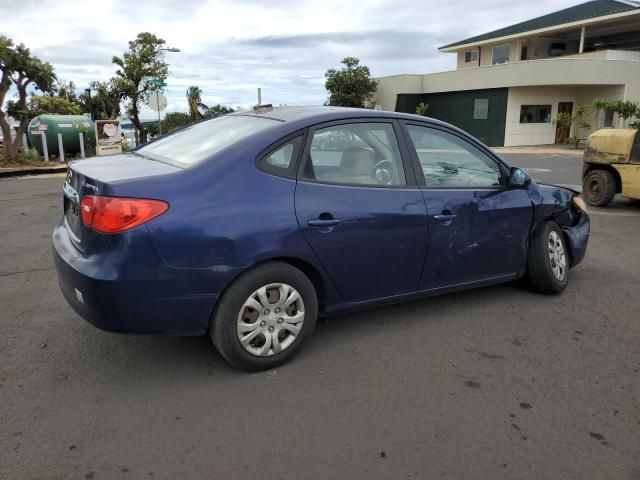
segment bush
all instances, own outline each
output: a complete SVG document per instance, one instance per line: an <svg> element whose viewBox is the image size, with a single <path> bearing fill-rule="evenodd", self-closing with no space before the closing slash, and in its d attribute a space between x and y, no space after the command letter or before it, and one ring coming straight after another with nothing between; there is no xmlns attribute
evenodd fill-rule
<svg viewBox="0 0 640 480"><path fill-rule="evenodd" d="M428 108L429 110L429 105L424 103L425 102L421 102L416 108L416 114L422 116L427 116Z"/></svg>

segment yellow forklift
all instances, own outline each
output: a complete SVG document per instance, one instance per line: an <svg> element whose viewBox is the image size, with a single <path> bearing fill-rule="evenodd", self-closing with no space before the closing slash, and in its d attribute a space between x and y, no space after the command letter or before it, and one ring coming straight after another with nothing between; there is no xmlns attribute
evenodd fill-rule
<svg viewBox="0 0 640 480"><path fill-rule="evenodd" d="M638 129L602 129L589 136L584 153L582 178L583 182L583 197L587 203L593 206L604 207L612 201L616 193L621 193L625 198L640 200L640 134Z"/></svg>

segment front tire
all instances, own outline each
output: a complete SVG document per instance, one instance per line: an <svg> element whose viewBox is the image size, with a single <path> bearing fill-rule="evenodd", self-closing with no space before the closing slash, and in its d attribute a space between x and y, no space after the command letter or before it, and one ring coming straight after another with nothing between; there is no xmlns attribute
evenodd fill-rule
<svg viewBox="0 0 640 480"><path fill-rule="evenodd" d="M249 371L256 371L274 368L287 362L294 356L313 332L317 320L318 306L317 296L313 284L304 273L289 264L281 262L270 262L258 266L242 274L223 294L214 313L210 333L213 343L224 358L237 368Z"/></svg>
<svg viewBox="0 0 640 480"><path fill-rule="evenodd" d="M567 287L569 272L569 257L563 233L557 223L550 221L537 227L532 236L529 247L527 266L527 275L533 288L540 293L555 294L560 293Z"/></svg>
<svg viewBox="0 0 640 480"><path fill-rule="evenodd" d="M613 174L607 170L597 169L589 172L584 179L583 184L583 196L587 203L593 206L603 207L609 204L615 196L616 192L616 180Z"/></svg>

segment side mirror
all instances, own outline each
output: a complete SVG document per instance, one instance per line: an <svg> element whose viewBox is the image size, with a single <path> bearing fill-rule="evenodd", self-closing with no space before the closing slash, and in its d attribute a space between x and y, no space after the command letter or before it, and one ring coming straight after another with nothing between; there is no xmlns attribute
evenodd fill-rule
<svg viewBox="0 0 640 480"><path fill-rule="evenodd" d="M524 187L530 184L531 180L528 174L523 170L514 166L510 171L508 183L508 186L512 188L519 188Z"/></svg>

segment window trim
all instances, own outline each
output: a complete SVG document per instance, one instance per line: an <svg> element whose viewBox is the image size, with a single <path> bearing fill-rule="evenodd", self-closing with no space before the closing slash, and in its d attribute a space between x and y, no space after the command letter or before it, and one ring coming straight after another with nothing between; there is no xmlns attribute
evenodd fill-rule
<svg viewBox="0 0 640 480"><path fill-rule="evenodd" d="M375 117L357 117L359 118L341 119L312 125L307 129L305 144L301 154L296 176L297 181L307 183L339 187L351 187L371 189L392 189L397 190L418 189L415 173L411 164L410 153L406 145L403 132L397 120L393 118ZM356 184L340 182L331 182L308 178L303 176L303 170L306 162L310 160L311 145L315 131L336 126L353 124L356 123L382 123L391 125L396 139L405 177L405 185L376 185Z"/></svg>
<svg viewBox="0 0 640 480"><path fill-rule="evenodd" d="M492 47L492 50L491 65L502 65L506 64L511 63L511 47L512 47L510 43L505 43L507 44L496 45ZM495 51L496 48L504 47L506 46L510 47L509 48L509 53L507 61L502 63L494 63Z"/></svg>
<svg viewBox="0 0 640 480"><path fill-rule="evenodd" d="M453 191L457 190L494 191L498 191L509 190L508 183L509 174L511 167L503 160L487 147L469 135L445 126L433 123L410 120L402 120L400 124L402 128L406 143L409 148L409 152L419 188L423 190L439 190L437 191L449 190ZM409 132L407 126L416 126L444 132L454 136L460 139L481 152L496 163L500 172L502 185L498 187L466 187L462 186L458 187L441 187L427 186L423 171Z"/></svg>
<svg viewBox="0 0 640 480"><path fill-rule="evenodd" d="M479 54L478 49L471 49L473 50L468 50L464 52L464 62L465 64L470 63L477 63L478 61L478 56ZM476 57L475 59L471 58L473 57L473 53L476 53ZM467 54L469 54L469 58L470 58L467 62L466 57Z"/></svg>
<svg viewBox="0 0 640 480"><path fill-rule="evenodd" d="M531 125L529 124L540 125L548 124L552 123L552 119L553 105L551 104L520 104L519 125ZM535 109L536 119L541 107L549 107L549 121L545 121L541 122L537 121L527 122L522 122L522 115L524 107L536 107Z"/></svg>
<svg viewBox="0 0 640 480"><path fill-rule="evenodd" d="M281 178L291 179L295 180L297 171L306 142L307 130L302 129L288 135L271 144L260 152L256 157L255 164L257 169L264 173ZM292 154L292 158L288 169L279 169L266 163L266 159L274 152L283 146L299 137L302 137L300 144Z"/></svg>

